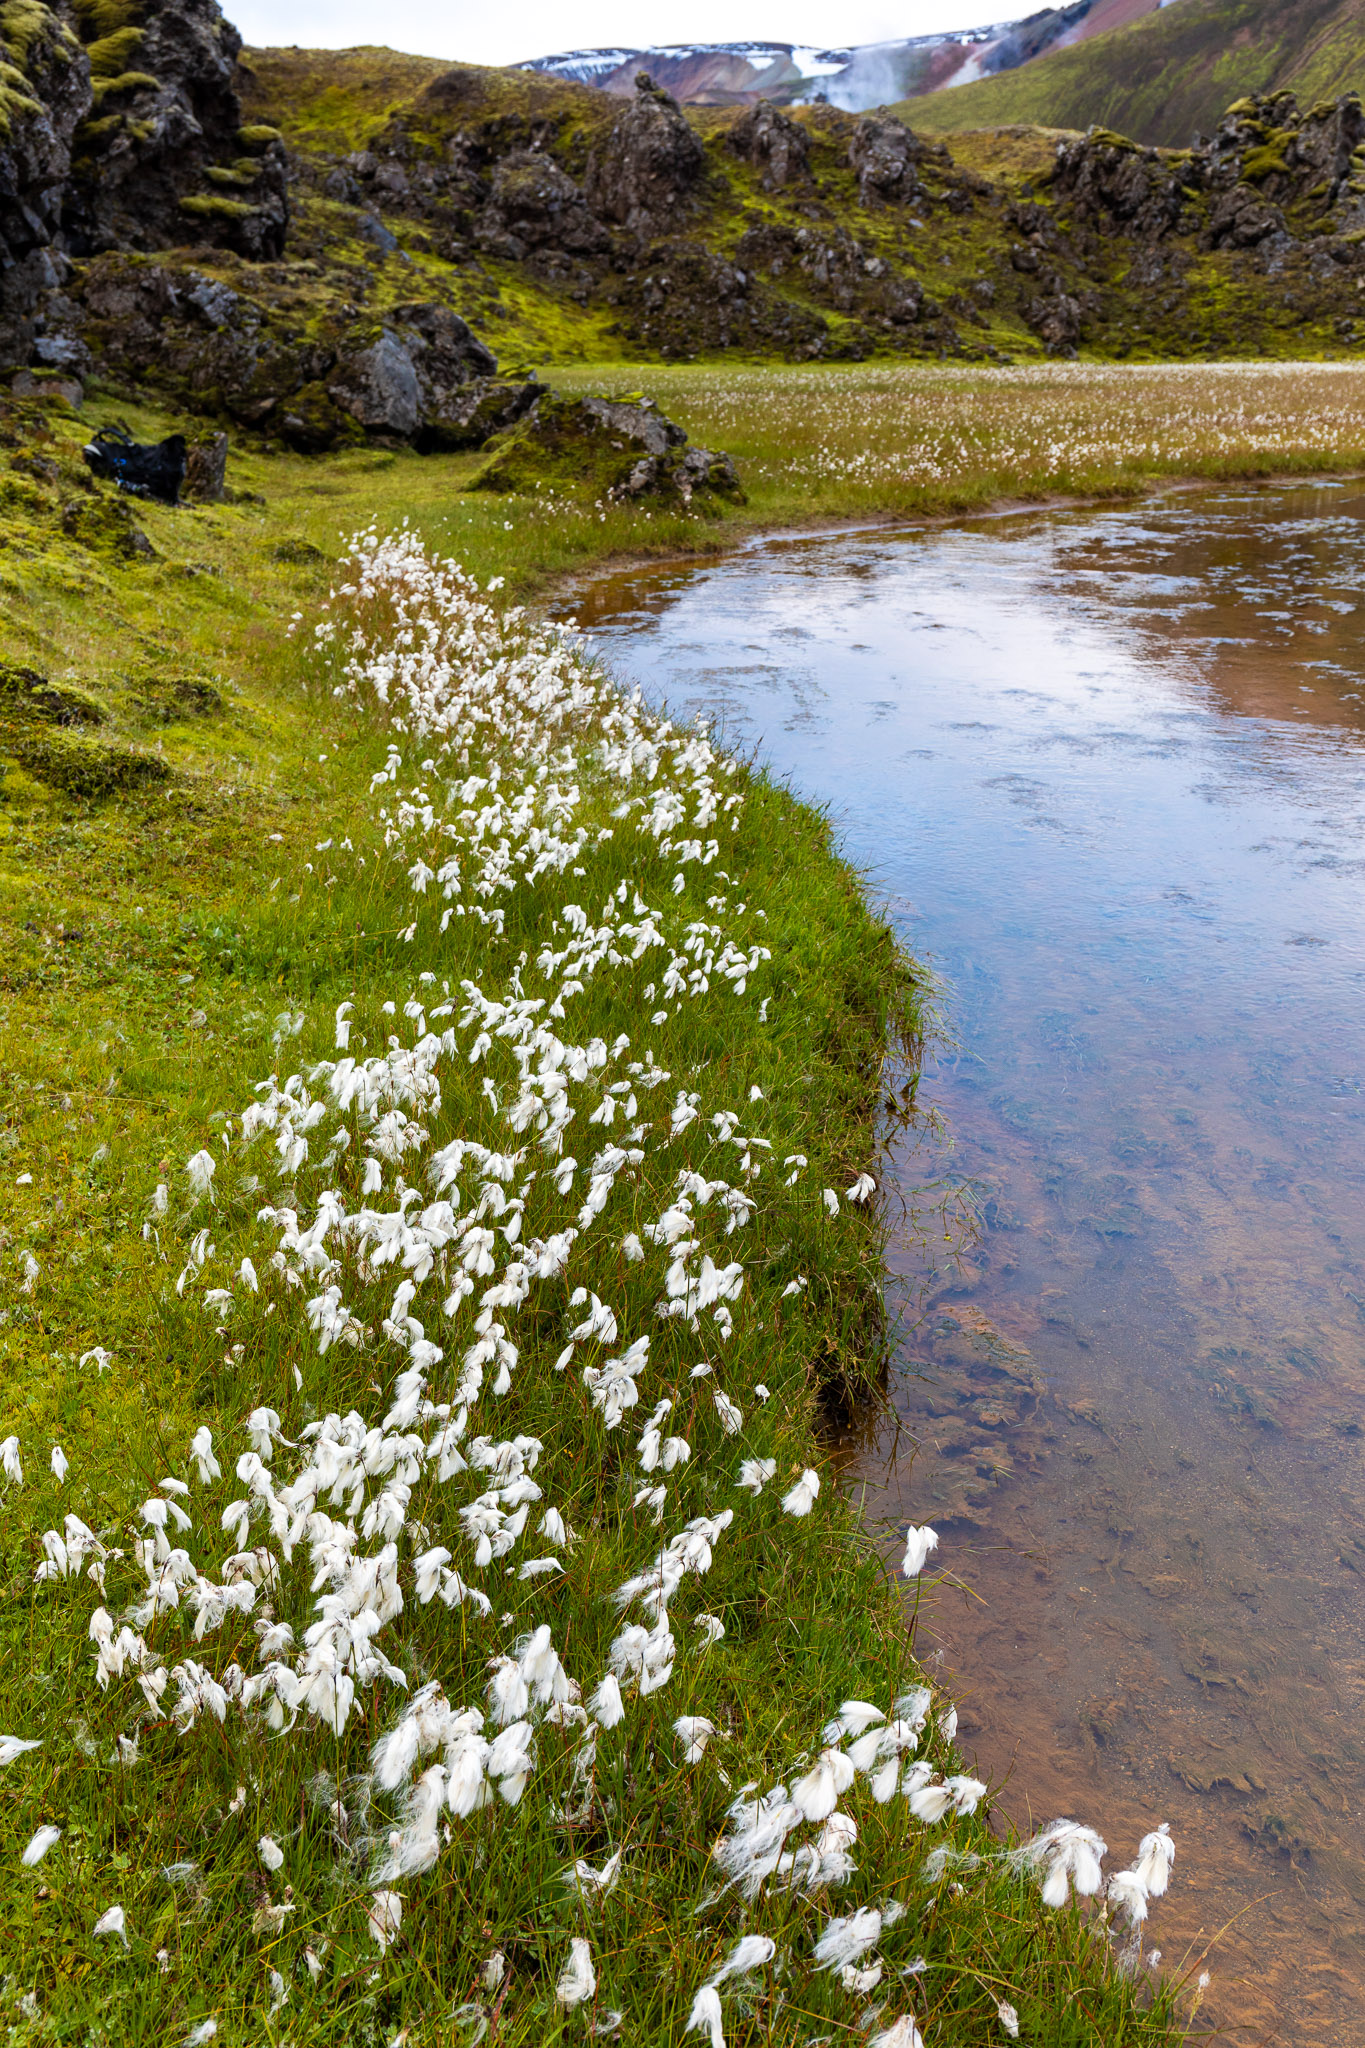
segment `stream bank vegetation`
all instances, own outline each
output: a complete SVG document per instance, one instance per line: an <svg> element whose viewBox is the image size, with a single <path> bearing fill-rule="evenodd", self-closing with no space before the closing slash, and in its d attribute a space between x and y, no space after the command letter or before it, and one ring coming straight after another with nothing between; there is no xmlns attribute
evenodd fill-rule
<svg viewBox="0 0 1365 2048"><path fill-rule="evenodd" d="M575 641L504 605L489 579L535 580L616 551L722 544L740 520L612 508L544 520L527 501L459 496L473 464L388 451L235 460L231 503L174 509L87 496L126 519L75 522L77 421L40 405L9 407L0 792L4 1565L0 1715L8 2024L33 2041L623 2039L942 2041L1155 2042L1173 2037L1176 1990L1143 1962L1143 1911L1168 1877L1164 1837L1103 1848L1079 1823L1008 1846L955 1746L952 1702L916 1664L894 1582L822 1467L821 1403L875 1382L881 1237L871 1185L887 1036L915 1037L923 992L811 810L611 685ZM765 382L692 367L665 400L701 436L706 402L750 436L747 521L882 511L883 481L829 474L823 451L848 406L883 420L887 455L944 416L926 387L844 372L826 414ZM1273 450L1212 372L1181 373L1125 452L1308 468L1355 457L1352 373L1288 388ZM1036 437L1035 390L975 373L1001 466L1024 491L1059 457ZM1057 400L1093 437L1103 409L1086 372L1049 370ZM791 478L762 467L800 410ZM928 1535L914 1531L889 1562L928 1569ZM374 517L344 561L338 535Z"/></svg>

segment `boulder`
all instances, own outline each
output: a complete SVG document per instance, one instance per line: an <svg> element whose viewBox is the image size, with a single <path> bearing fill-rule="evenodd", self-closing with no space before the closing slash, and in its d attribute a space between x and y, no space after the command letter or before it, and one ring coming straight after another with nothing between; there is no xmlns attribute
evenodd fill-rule
<svg viewBox="0 0 1365 2048"><path fill-rule="evenodd" d="M651 400L635 394L625 397L597 395L576 399L545 392L513 431L499 438L490 457L468 488L526 495L544 492L597 502L623 502L649 498L689 506L698 495L743 500L738 474L730 457L690 446L684 430L659 412Z"/></svg>
<svg viewBox="0 0 1365 2048"><path fill-rule="evenodd" d="M1048 298L1034 297L1025 309L1024 317L1051 355L1074 357L1081 336L1082 308L1077 298L1060 291Z"/></svg>
<svg viewBox="0 0 1365 2048"><path fill-rule="evenodd" d="M188 448L182 494L185 499L203 503L218 503L224 499L226 468L229 446L227 433L220 432L191 443Z"/></svg>
<svg viewBox="0 0 1365 2048"><path fill-rule="evenodd" d="M606 249L609 238L601 222L590 212L580 189L550 155L538 150L520 150L500 159L492 172L487 199L475 222L475 240L485 251L520 261L530 252L545 248L577 255L598 253Z"/></svg>
<svg viewBox="0 0 1365 2048"><path fill-rule="evenodd" d="M420 417L418 377L411 353L396 333L386 326L367 347L342 358L327 386L334 401L364 428L404 439L414 434Z"/></svg>
<svg viewBox="0 0 1365 2048"><path fill-rule="evenodd" d="M676 226L691 211L704 169L703 147L674 100L641 72L636 79L636 95L616 119L605 142L594 148L589 158L582 187L587 205L600 219L617 226L641 243Z"/></svg>
<svg viewBox="0 0 1365 2048"><path fill-rule="evenodd" d="M945 155L941 149L934 150L903 123L888 117L865 117L858 122L848 147L848 161L858 177L860 198L865 207L905 204L924 197L917 169L927 154Z"/></svg>
<svg viewBox="0 0 1365 2048"><path fill-rule="evenodd" d="M763 190L771 192L809 177L810 142L805 128L767 101L760 101L740 117L728 133L727 141L731 151L756 167Z"/></svg>

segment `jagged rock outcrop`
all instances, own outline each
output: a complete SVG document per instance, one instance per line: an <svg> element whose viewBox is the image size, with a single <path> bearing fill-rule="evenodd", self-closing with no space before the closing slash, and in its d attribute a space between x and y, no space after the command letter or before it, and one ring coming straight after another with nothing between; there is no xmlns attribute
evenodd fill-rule
<svg viewBox="0 0 1365 2048"><path fill-rule="evenodd" d="M240 39L213 0L106 0L100 6L25 0L0 11L0 320L0 338L9 354L21 353L32 336L21 329L42 295L65 282L70 260L112 249L160 249L207 243L263 260L282 253L288 218L287 175L283 145L273 128L243 126L235 76Z"/></svg>
<svg viewBox="0 0 1365 2048"><path fill-rule="evenodd" d="M589 210L580 188L547 152L535 150L514 151L496 164L488 184L487 197L475 223L475 242L485 252L519 262L543 250L577 256L604 253L610 241L605 227Z"/></svg>
<svg viewBox="0 0 1365 2048"><path fill-rule="evenodd" d="M352 440L409 441L425 449L475 447L522 414L543 388L532 380L501 380L495 356L450 308L434 301L400 305L379 321L337 315L305 331L275 308L186 264L110 251L89 264L83 276L49 302L48 314L100 360L107 373L132 390L149 387L193 408L223 413L240 425L278 433L295 447L314 453Z"/></svg>
<svg viewBox="0 0 1365 2048"><path fill-rule="evenodd" d="M784 297L763 284L751 271L688 240L679 238L649 247L647 265L629 279L622 290L627 330L634 340L664 356L687 356L702 351L738 347L776 350L799 358L823 355L827 344L827 324L816 311Z"/></svg>
<svg viewBox="0 0 1365 2048"><path fill-rule="evenodd" d="M635 99L617 116L606 139L594 148L584 176L584 195L594 214L641 242L676 228L691 211L706 161L701 143L674 101L643 73L639 74Z"/></svg>
<svg viewBox="0 0 1365 2048"><path fill-rule="evenodd" d="M67 270L56 244L70 169L73 141L93 102L90 66L68 12L34 4L30 9L0 12L0 322L28 315L42 292L61 282Z"/></svg>
<svg viewBox="0 0 1365 2048"><path fill-rule="evenodd" d="M728 146L737 155L755 165L763 190L773 192L809 178L810 139L802 126L768 102L760 101L737 121L728 133Z"/></svg>
<svg viewBox="0 0 1365 2048"><path fill-rule="evenodd" d="M864 206L908 204L923 196L918 167L928 157L946 158L942 145L932 145L893 118L867 117L859 120L848 149L848 161L858 177L859 193Z"/></svg>
<svg viewBox="0 0 1365 2048"><path fill-rule="evenodd" d="M1365 139L1365 112L1354 93L1301 114L1292 94L1286 92L1241 100L1228 111L1214 136L1182 152L1143 147L1102 128L1059 147L1052 189L1085 222L1147 242L1175 233L1197 232L1204 249L1249 249L1286 242L1293 232L1313 231L1351 196L1355 153Z"/></svg>
<svg viewBox="0 0 1365 2048"><path fill-rule="evenodd" d="M234 73L242 41L213 0L132 0L113 11L124 16L123 25L88 44L95 108L78 133L62 220L64 243L77 256L114 248L153 250L206 241L260 259L281 254L288 214L283 147L270 130L244 131Z"/></svg>

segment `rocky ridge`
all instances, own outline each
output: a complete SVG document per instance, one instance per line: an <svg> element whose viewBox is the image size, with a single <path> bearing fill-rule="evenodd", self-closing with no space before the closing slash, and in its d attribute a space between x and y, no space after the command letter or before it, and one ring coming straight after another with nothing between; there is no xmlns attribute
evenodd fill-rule
<svg viewBox="0 0 1365 2048"><path fill-rule="evenodd" d="M1365 222L1365 117L1354 95L1301 113L1288 94L1238 103L1211 139L1182 152L1143 148L1105 130L1053 138L1032 130L953 153L889 115L759 105L688 113L643 75L629 101L544 77L411 62L413 89L364 104L365 53L243 52L212 0L1 1L0 361L32 391L95 376L112 391L153 396L232 428L313 451L369 440L440 450L478 447L519 426L544 395L524 364L541 354L683 358L728 352L789 361L877 356L1004 361L1021 353L1218 354L1355 347ZM341 105L332 129L309 105Z"/></svg>

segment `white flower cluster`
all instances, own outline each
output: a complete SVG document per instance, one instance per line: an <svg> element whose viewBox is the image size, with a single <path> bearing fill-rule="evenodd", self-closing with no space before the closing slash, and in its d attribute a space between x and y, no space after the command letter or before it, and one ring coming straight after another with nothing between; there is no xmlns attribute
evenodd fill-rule
<svg viewBox="0 0 1365 2048"><path fill-rule="evenodd" d="M678 1076L623 1029L611 1039L574 1029L587 990L684 1046L690 1007L718 993L767 1007L763 910L733 903L718 855L743 803L732 760L612 689L572 638L499 611L411 538L366 535L320 646L340 664L337 690L375 708L421 762L414 778L395 739L375 779L372 863L405 890L398 933L452 969L405 976L373 1016L338 1006L329 1057L269 1075L224 1129L221 1147L251 1165L272 1151L276 1197L258 1209L254 1256L219 1257L208 1226L195 1232L176 1292L242 1345L269 1328L278 1379L223 1455L206 1425L130 1518L122 1546L70 1514L44 1537L38 1581L99 1591L88 1621L94 1685L129 1708L117 1754L131 1767L146 1731L232 1723L235 1737L314 1744L319 1770L364 1713L389 1722L337 1807L337 1842L381 1954L400 1938L408 1885L473 1849L463 1822L531 1809L547 1833L592 1820L618 1841L599 1867L576 1857L562 1875L581 1901L601 1901L616 1885L636 1824L624 1795L600 1790L607 1746L661 1726L654 1694L693 1694L726 1625L716 1614L679 1615L721 1548L815 1512L821 1476L808 1467L774 1500L783 1419L762 1385L724 1384L736 1323L774 1315L803 1288L745 1265L745 1235L766 1202L840 1213L874 1192L865 1173L847 1191L802 1189L803 1155L774 1160L763 1095L708 1111L695 1064ZM893 1901L821 1923L819 1899L854 1876L859 1822L841 1801L903 1802L906 1827L974 1813L987 1788L918 1755L934 1703L920 1687L882 1708L848 1700L780 1783L735 1797L710 1865L754 1909L783 1894L786 1955L795 1955L791 1901L814 1914L803 1963L865 1999L882 1979L875 1944L905 1910ZM1099 1839L1062 1822L1021 1854L1053 1902L1097 1887ZM698 1993L690 2022L722 2040L720 1985L774 1962L775 1939L753 1933ZM266 1888L291 1862L285 1817L258 1841L261 1928L280 1935L295 1904ZM686 1710L670 1721L678 1771L712 1770L729 1728ZM556 1987L565 2008L596 1996L599 1962L577 1936ZM222 1199L223 1159L203 1149L184 1170L194 1206ZM1150 1837L1122 1896L1130 1914L1166 1869ZM691 868L714 887L703 918L685 904ZM910 1531L905 1570L917 1574L938 1538ZM24 1853L34 1863L60 1838L48 1825ZM117 1906L97 1926L129 1940ZM917 2039L905 2014L882 2037ZM5 1737L0 1762L33 1745ZM956 1717L937 1720L941 1754ZM12 1438L5 1471L22 1480Z"/></svg>

